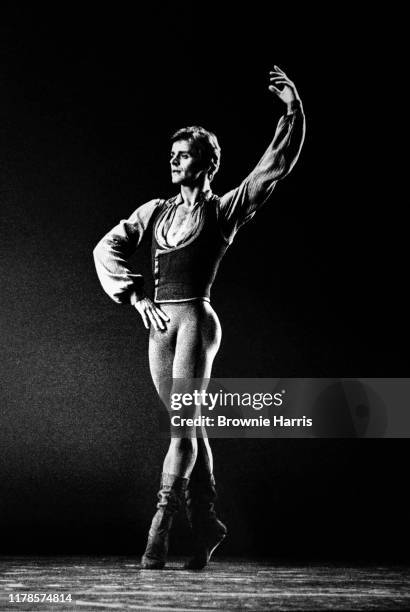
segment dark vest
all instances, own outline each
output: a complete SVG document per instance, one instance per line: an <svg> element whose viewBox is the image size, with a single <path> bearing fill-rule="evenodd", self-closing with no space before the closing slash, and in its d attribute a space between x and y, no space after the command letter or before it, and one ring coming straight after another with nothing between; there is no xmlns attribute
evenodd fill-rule
<svg viewBox="0 0 410 612"><path fill-rule="evenodd" d="M195 235L185 244L165 250L161 248L156 239L156 228L167 204L165 201L159 208L153 228L152 237L152 266L155 285L155 302L187 301L196 298L202 298L209 301L211 288L221 260L229 244L222 234L217 217L217 196L213 196L207 201L203 203L204 209L203 221Z"/></svg>

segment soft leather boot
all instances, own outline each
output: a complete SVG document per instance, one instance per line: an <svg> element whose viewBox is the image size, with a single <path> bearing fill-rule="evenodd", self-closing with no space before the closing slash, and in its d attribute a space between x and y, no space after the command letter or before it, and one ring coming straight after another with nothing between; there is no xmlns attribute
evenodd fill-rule
<svg viewBox="0 0 410 612"><path fill-rule="evenodd" d="M185 565L185 569L203 569L209 561L213 552L221 543L227 534L227 529L225 525L217 519L214 507L216 497L215 480L212 474L207 477L196 480L192 479L185 493L186 499L186 512L191 526L194 539L194 555Z"/></svg>
<svg viewBox="0 0 410 612"><path fill-rule="evenodd" d="M161 486L158 497L157 511L153 518L149 532L147 546L141 561L141 567L144 569L162 569L165 564L168 551L169 541L169 536L174 517L181 507L183 503L186 489L189 479L170 474L163 473L161 481Z"/></svg>

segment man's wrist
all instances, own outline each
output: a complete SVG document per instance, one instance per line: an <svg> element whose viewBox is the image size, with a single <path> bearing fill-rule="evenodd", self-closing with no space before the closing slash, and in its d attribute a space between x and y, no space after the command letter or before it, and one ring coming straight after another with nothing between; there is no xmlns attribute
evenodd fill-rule
<svg viewBox="0 0 410 612"><path fill-rule="evenodd" d="M291 102L287 103L287 114L289 115L301 110L302 106L301 100L298 98L294 98Z"/></svg>

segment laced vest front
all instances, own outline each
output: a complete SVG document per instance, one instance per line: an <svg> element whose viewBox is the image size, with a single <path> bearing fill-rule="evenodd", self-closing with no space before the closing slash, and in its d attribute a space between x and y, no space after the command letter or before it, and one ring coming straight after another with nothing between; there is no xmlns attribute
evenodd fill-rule
<svg viewBox="0 0 410 612"><path fill-rule="evenodd" d="M171 302L188 301L201 298L209 301L212 286L221 260L224 255L229 244L223 235L218 222L217 209L218 197L213 195L210 199L203 203L204 209L202 220L193 236L186 242L179 246L163 249L157 239L157 228L166 209L168 201L164 201L158 208L152 231L152 269L154 278L155 290L155 302Z"/></svg>

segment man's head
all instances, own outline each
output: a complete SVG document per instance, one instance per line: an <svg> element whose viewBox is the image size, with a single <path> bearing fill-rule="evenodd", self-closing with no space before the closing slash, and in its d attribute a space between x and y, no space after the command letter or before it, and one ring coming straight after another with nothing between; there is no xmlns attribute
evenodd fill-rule
<svg viewBox="0 0 410 612"><path fill-rule="evenodd" d="M206 174L211 182L219 167L221 151L216 136L212 133L199 126L191 126L179 130L172 136L171 140L172 146L170 164L171 162L172 180L173 184L187 184L196 182L202 176Z"/></svg>

